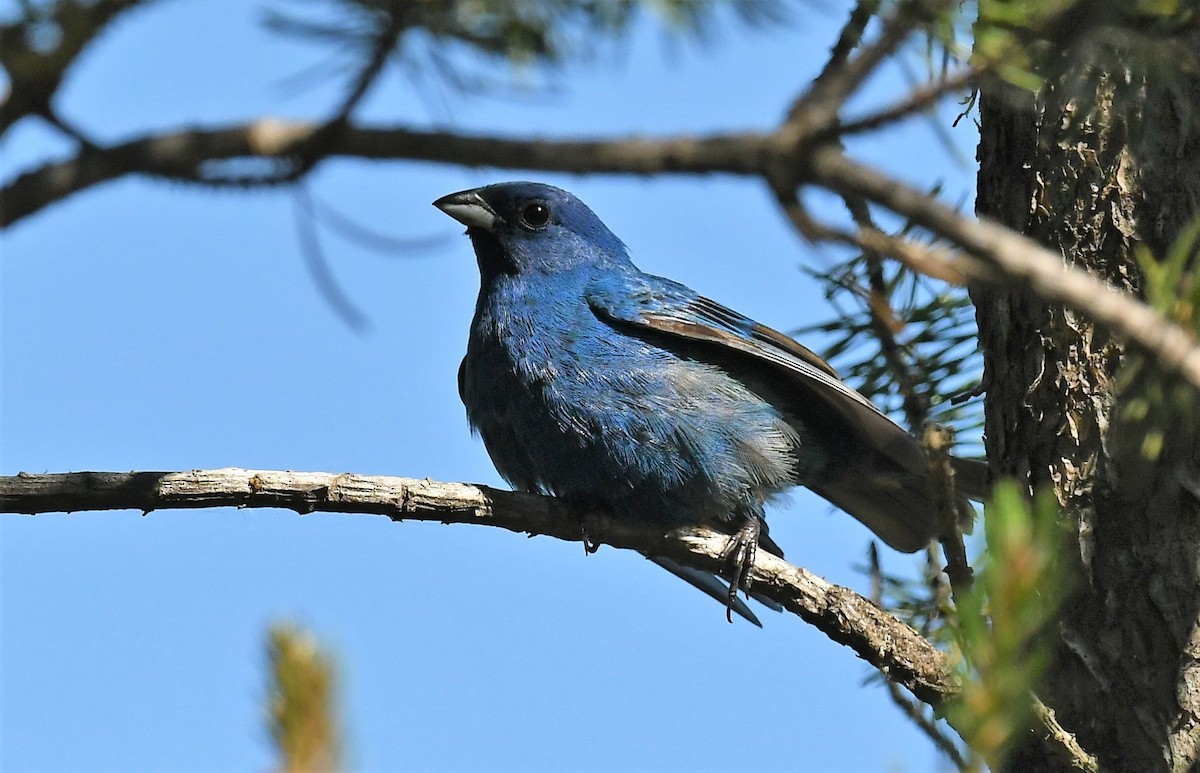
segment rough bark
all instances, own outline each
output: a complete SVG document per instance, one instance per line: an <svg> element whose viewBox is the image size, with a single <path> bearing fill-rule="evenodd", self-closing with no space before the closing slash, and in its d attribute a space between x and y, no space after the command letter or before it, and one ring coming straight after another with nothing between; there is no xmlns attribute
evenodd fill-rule
<svg viewBox="0 0 1200 773"><path fill-rule="evenodd" d="M986 444L994 473L1055 491L1076 539L1067 559L1078 579L1073 595L1062 610L1054 660L1038 693L1104 769L1123 771L1186 771L1196 768L1200 741L1200 585L1197 576L1200 524L1196 499L1181 486L1178 472L1196 456L1195 438L1171 435L1159 462L1131 471L1113 457L1117 374L1125 355L1124 347L1082 316L1017 288L974 289L986 370ZM1166 79L1156 74L1119 43L1093 43L1043 59L1046 84L1034 96L994 82L982 88L977 210L1060 252L1068 264L1087 270L1120 289L1136 294L1140 278L1133 250L1140 243L1161 254L1200 207L1200 124L1189 117L1200 99L1197 57ZM1018 771L1065 769L1045 754L1032 736L1016 744L1007 769ZM1200 51L1200 35L1194 35L1188 51Z"/></svg>

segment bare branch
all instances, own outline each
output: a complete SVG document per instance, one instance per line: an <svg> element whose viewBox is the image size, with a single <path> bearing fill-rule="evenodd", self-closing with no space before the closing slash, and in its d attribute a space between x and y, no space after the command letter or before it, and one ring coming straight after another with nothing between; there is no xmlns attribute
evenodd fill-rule
<svg viewBox="0 0 1200 773"><path fill-rule="evenodd" d="M391 477L342 474L257 471L230 469L178 472L28 474L0 477L0 513L35 513L122 509L149 511L165 508L274 507L309 513L313 511L385 515L395 521L416 520L494 526L517 532L578 542L587 540L669 558L705 571L721 572L727 535L699 527L666 530L660 525L576 509L554 498L501 491L480 486ZM756 593L769 597L853 651L925 702L939 704L959 693L959 683L942 654L911 628L853 591L833 584L760 550L751 576Z"/></svg>
<svg viewBox="0 0 1200 773"><path fill-rule="evenodd" d="M950 451L954 441L953 430L934 424L927 424L921 431L921 440L928 457L929 476L940 527L938 538L943 550L947 563L945 571L950 581L953 600L959 606L964 594L971 590L974 578L973 571L968 562L960 520L960 512L956 504L956 494L954 486L954 471L951 462Z"/></svg>
<svg viewBox="0 0 1200 773"><path fill-rule="evenodd" d="M636 137L553 141L465 135L448 132L414 130L400 127L349 127L330 144L329 155L356 158L421 160L464 166L588 173L659 174L665 173L763 175L771 155L771 135L752 133L654 139ZM287 177L273 174L258 178L225 178L208 168L215 162L252 159L271 161L290 168L301 161L304 150L323 124L262 119L248 124L148 135L24 172L0 189L0 227L6 227L74 193L133 172L212 185L246 185L278 183Z"/></svg>
<svg viewBox="0 0 1200 773"><path fill-rule="evenodd" d="M1061 760L1069 765L1071 769L1081 771L1081 773L1099 773L1100 769L1098 760L1081 746L1074 735L1061 726L1053 710L1047 707L1036 695L1032 697L1034 711L1040 727L1046 731L1046 746L1058 754Z"/></svg>
<svg viewBox="0 0 1200 773"><path fill-rule="evenodd" d="M841 137L875 130L927 109L948 94L965 89L978 79L982 73L979 69L968 68L962 71L952 74L914 90L903 99L867 116L840 124L838 128L838 133Z"/></svg>

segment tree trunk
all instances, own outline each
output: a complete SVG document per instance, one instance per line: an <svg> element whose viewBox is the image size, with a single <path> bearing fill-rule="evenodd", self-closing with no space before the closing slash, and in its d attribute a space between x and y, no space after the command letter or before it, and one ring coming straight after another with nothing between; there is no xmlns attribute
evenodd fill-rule
<svg viewBox="0 0 1200 773"><path fill-rule="evenodd" d="M1122 345L1076 314L1025 291L974 291L986 373L986 445L994 475L1055 491L1075 540L1067 560L1077 576L1074 591L1061 612L1051 667L1038 688L1039 695L1106 771L1184 771L1196 769L1200 745L1200 513L1196 497L1180 484L1180 472L1192 473L1200 446L1182 431L1168 432L1164 451L1155 464L1127 465L1114 452L1115 376L1126 355ZM995 82L982 89L977 212L1021 231L1121 289L1138 291L1139 273L1133 250L1140 243L1161 257L1184 225L1200 211L1200 55L1200 34L1179 42L1168 70L1156 69L1140 58L1129 32L1104 37L1088 32L1041 60L1044 85L1035 95ZM1016 740L1006 768L1016 771L1061 769L1032 736Z"/></svg>

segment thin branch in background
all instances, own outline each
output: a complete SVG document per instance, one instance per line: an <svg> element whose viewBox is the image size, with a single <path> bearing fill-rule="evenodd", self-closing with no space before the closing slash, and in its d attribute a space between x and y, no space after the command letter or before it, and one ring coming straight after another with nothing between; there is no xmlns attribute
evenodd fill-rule
<svg viewBox="0 0 1200 773"><path fill-rule="evenodd" d="M980 77L981 71L974 68L968 68L937 81L926 84L912 91L903 99L861 118L845 122L838 126L838 134L843 137L876 130L899 121L913 114L927 110L948 94L967 88Z"/></svg>
<svg viewBox="0 0 1200 773"><path fill-rule="evenodd" d="M294 187L293 198L296 229L304 264L322 297L339 318L355 333L363 334L370 328L370 321L341 288L332 272L320 242L313 205L308 192L303 184L298 184Z"/></svg>
<svg viewBox="0 0 1200 773"><path fill-rule="evenodd" d="M921 21L949 6L953 0L911 0L899 4L889 16L883 20L879 36L871 43L861 48L857 56L847 56L840 64L832 58L820 75L789 109L784 128L793 135L792 141L798 143L809 141L816 135L835 133L839 114L845 102L859 87L904 41ZM836 49L839 56L844 55Z"/></svg>
<svg viewBox="0 0 1200 773"><path fill-rule="evenodd" d="M939 525L939 540L942 545L947 564L945 571L950 581L952 596L957 605L964 594L970 591L974 581L974 573L967 560L960 517L971 517L961 512L954 484L954 472L949 453L954 441L954 432L948 428L928 423L922 430L921 440L927 454L931 488ZM963 508L971 507L964 504Z"/></svg>
<svg viewBox="0 0 1200 773"><path fill-rule="evenodd" d="M80 129L64 119L52 108L48 107L39 114L45 121L65 135L76 141L84 151L94 151L98 148L97 144Z"/></svg>
<svg viewBox="0 0 1200 773"><path fill-rule="evenodd" d="M858 0L842 28L826 62L816 80L821 81L830 77L832 73L843 67L851 54L859 45L870 21L877 13L881 4L881 0Z"/></svg>
<svg viewBox="0 0 1200 773"><path fill-rule="evenodd" d="M1058 721L1054 711L1033 694L1032 698L1034 712L1040 727L1044 728L1053 742L1049 746L1070 769L1080 771L1080 773L1100 773L1099 761L1079 744L1074 734L1064 729Z"/></svg>
<svg viewBox="0 0 1200 773"><path fill-rule="evenodd" d="M928 417L929 407L926 398L918 390L916 376L906 360L901 346L896 337L896 332L902 324L891 305L889 288L883 277L882 256L877 250L865 249L863 253L867 264L869 287L869 300L867 307L871 322L871 329L878 341L882 355L902 397L905 414L910 431L914 432L925 423ZM867 202L861 197L854 195L844 195L843 200L854 221L861 230L879 230L873 222Z"/></svg>
<svg viewBox="0 0 1200 773"><path fill-rule="evenodd" d="M456 235L448 233L440 235L421 237L403 237L382 233L360 223L335 208L330 204L311 195L312 210L319 222L346 238L374 251L391 256L399 255L410 257L414 252L425 251L448 246Z"/></svg>
<svg viewBox="0 0 1200 773"><path fill-rule="evenodd" d="M938 749L944 753L959 771L972 771L975 767L964 758L957 744L926 714L923 705L905 694L902 687L885 678L884 683L892 701L934 744ZM882 571L876 543L872 541L869 547L869 563L871 598L879 607L884 608Z"/></svg>
<svg viewBox="0 0 1200 773"><path fill-rule="evenodd" d="M287 181L299 180L330 154L331 150L348 128L352 113L373 86L391 57L404 29L401 14L393 12L384 14L386 20L371 42L370 54L335 113L311 136L300 156L299 162L288 172Z"/></svg>

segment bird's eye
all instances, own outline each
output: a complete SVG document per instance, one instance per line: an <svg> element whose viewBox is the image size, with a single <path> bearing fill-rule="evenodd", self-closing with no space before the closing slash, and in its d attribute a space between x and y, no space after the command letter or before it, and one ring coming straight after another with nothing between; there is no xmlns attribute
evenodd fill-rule
<svg viewBox="0 0 1200 773"><path fill-rule="evenodd" d="M532 228L539 228L545 225L549 221L550 215L550 210L545 204L539 203L532 203L525 206L521 211L520 216L523 223Z"/></svg>

